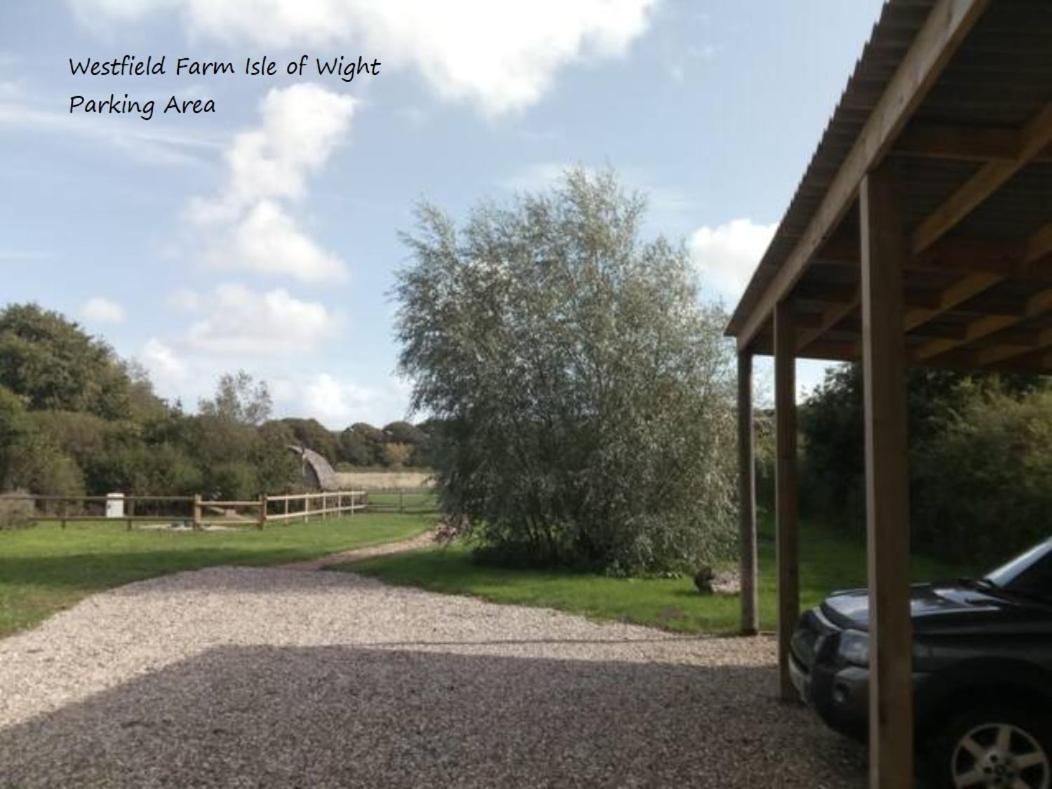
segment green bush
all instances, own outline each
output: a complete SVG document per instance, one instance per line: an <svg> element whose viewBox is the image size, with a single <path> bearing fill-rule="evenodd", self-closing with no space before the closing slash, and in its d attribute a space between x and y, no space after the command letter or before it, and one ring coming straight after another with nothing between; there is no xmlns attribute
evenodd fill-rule
<svg viewBox="0 0 1052 789"><path fill-rule="evenodd" d="M1046 536L1052 504L1052 443L1052 390L1038 377L973 376L930 370L911 370L907 383L909 422L912 539L915 548L938 558L975 563L977 557L991 561L1007 556ZM803 468L801 479L801 508L843 530L862 531L865 519L864 442L861 371L856 364L833 369L800 410Z"/></svg>
<svg viewBox="0 0 1052 789"><path fill-rule="evenodd" d="M34 509L33 502L19 498L28 494L23 490L17 490L6 493L0 493L0 530L24 528L33 524Z"/></svg>
<svg viewBox="0 0 1052 789"><path fill-rule="evenodd" d="M1034 393L1019 399L1000 394L968 403L961 411L947 418L942 429L914 453L913 516L914 541L920 548L947 558L967 560L976 557L1004 558L1048 537L1052 507L1052 391Z"/></svg>

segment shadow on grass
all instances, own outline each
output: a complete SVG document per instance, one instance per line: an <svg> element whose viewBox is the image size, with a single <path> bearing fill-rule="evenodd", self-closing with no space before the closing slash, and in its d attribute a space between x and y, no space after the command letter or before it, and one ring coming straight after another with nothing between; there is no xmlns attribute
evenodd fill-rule
<svg viewBox="0 0 1052 789"><path fill-rule="evenodd" d="M781 706L775 699L775 673L768 668L718 667L475 654L441 650L374 649L340 646L307 648L218 647L46 715L0 730L0 760L5 784L20 786L55 785L449 786L616 785L753 787L758 786L864 786L865 776L861 748L823 729L805 708Z"/></svg>

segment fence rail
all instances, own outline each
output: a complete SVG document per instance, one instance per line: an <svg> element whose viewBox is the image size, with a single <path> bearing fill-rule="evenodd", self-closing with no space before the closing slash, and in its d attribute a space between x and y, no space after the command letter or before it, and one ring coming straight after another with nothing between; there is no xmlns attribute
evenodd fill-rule
<svg viewBox="0 0 1052 789"><path fill-rule="evenodd" d="M217 525L235 526L244 525L262 529L269 521L284 524L297 520L307 522L312 518L326 518L365 510L369 505L367 491L345 490L315 493L264 495L257 499L239 500L204 500L200 495L190 496L79 496L4 494L0 502L28 502L32 511L25 515L27 520L38 522L59 522L64 529L68 522L99 521L124 522L130 531L134 522L180 521L195 529ZM109 512L109 504L121 502L120 513ZM93 504L103 504L102 512L90 512ZM169 507L173 504L186 504L184 508Z"/></svg>

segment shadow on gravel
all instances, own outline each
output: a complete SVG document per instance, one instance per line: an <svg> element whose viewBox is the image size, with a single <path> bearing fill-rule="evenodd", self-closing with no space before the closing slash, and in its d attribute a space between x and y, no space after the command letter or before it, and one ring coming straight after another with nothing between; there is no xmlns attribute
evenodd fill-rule
<svg viewBox="0 0 1052 789"><path fill-rule="evenodd" d="M746 787L862 787L865 781L862 749L822 729L807 710L783 706L774 700L775 676L769 669L563 660L344 647L214 649L61 710L0 731L0 786L421 786L616 785Z"/></svg>

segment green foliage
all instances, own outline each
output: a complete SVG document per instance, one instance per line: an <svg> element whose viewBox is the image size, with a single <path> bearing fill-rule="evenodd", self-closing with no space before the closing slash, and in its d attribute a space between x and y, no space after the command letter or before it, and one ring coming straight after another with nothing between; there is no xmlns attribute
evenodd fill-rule
<svg viewBox="0 0 1052 789"><path fill-rule="evenodd" d="M353 466L368 466L376 463L375 448L361 431L351 428L347 428L339 434L337 456L341 462Z"/></svg>
<svg viewBox="0 0 1052 789"><path fill-rule="evenodd" d="M32 305L9 305L0 311L0 492L19 485L36 494L102 494L114 491L156 495L206 492L241 499L266 492L291 491L300 484L299 464L287 447L300 442L333 460L347 458L359 465L380 465L385 457L383 447L394 440L391 435L367 425L357 425L340 438L313 419L268 420L272 405L268 387L243 371L220 376L214 396L201 401L198 415L185 415L178 404L172 407L156 396L145 369L137 363L119 360L105 343L87 334L75 323ZM414 453L427 437L408 423L392 423L392 435L412 437Z"/></svg>
<svg viewBox="0 0 1052 789"><path fill-rule="evenodd" d="M263 381L255 382L251 375L240 369L236 374L227 373L220 377L214 398L199 401L199 411L202 415L216 417L229 422L255 426L263 423L269 418L272 407L272 401L267 384Z"/></svg>
<svg viewBox="0 0 1052 789"><path fill-rule="evenodd" d="M52 409L88 412L104 418L117 418L127 414L129 407L129 380L124 368L106 344L89 336L77 325L55 312L44 310L33 304L8 306L0 312L0 383L25 398L27 407L33 410Z"/></svg>
<svg viewBox="0 0 1052 789"><path fill-rule="evenodd" d="M339 443L336 436L315 419L287 418L280 421L289 428L292 435L292 443L311 449L319 453L331 461L339 458Z"/></svg>
<svg viewBox="0 0 1052 789"><path fill-rule="evenodd" d="M1052 391L1043 391L1018 398L999 393L969 401L958 411L948 415L932 438L917 449L913 456L914 539L921 548L955 559L971 556L1007 557L1047 538L1052 507Z"/></svg>
<svg viewBox="0 0 1052 789"><path fill-rule="evenodd" d="M1047 515L1052 498L1048 445L1040 442L1052 429L1048 387L1037 377L984 375L970 376L943 371L911 370L907 381L908 392L911 488L911 522L914 546L935 556L958 560L976 556L1008 557L1047 533ZM801 502L805 510L841 527L860 531L864 524L864 443L861 369L855 365L832 369L801 410L800 423L804 459Z"/></svg>
<svg viewBox="0 0 1052 789"><path fill-rule="evenodd" d="M391 442L384 445L383 450L384 458L386 465L394 469L400 469L407 465L412 453L412 448L409 444Z"/></svg>
<svg viewBox="0 0 1052 789"><path fill-rule="evenodd" d="M0 490L9 489L14 466L21 451L20 447L31 429L22 398L3 385L0 385Z"/></svg>
<svg viewBox="0 0 1052 789"><path fill-rule="evenodd" d="M432 451L444 509L455 520L468 519L472 534L497 558L553 564L583 564L614 573L687 571L728 552L733 543L735 518L733 389L722 311L699 307L695 276L687 253L661 239L645 244L638 239L643 200L624 193L611 173L593 177L580 170L568 172L560 189L550 194L524 197L511 208L479 207L461 232L436 207L420 206L418 233L404 237L416 261L398 274L400 369L414 380L413 405L447 422Z"/></svg>

